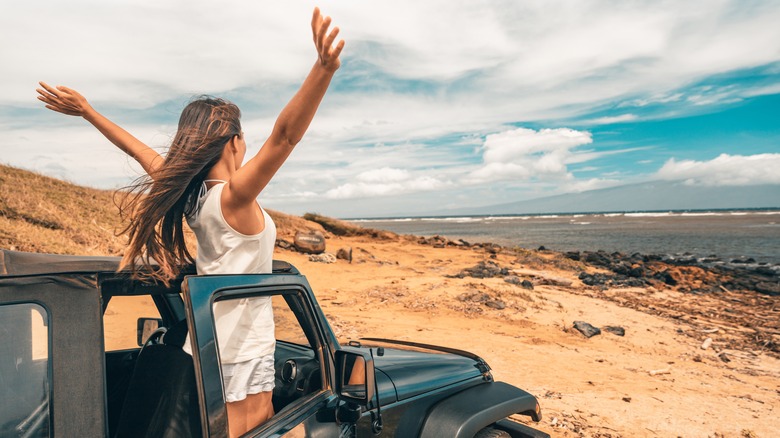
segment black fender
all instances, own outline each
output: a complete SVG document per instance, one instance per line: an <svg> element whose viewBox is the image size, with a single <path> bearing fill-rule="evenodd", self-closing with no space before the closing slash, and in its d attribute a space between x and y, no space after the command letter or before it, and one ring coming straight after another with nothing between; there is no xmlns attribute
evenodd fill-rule
<svg viewBox="0 0 780 438"><path fill-rule="evenodd" d="M534 421L541 421L541 413L536 397L518 388L503 382L487 382L469 388L440 401L432 407L425 419L420 434L420 438L472 438L479 430L514 414L530 415Z"/></svg>

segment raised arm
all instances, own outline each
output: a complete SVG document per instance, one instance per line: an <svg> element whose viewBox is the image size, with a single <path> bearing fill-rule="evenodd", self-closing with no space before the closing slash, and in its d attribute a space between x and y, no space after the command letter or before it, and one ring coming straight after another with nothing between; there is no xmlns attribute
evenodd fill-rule
<svg viewBox="0 0 780 438"><path fill-rule="evenodd" d="M266 186L304 135L310 124L326 92L334 73L340 66L339 56L345 43L342 39L334 48L333 44L339 32L337 26L328 34L328 29L331 23L330 17L322 17L318 8L315 8L312 19L312 30L318 58L299 90L281 112L270 135L258 153L233 174L226 188L226 192L223 198L229 208L240 208L255 202L258 195Z"/></svg>
<svg viewBox="0 0 780 438"><path fill-rule="evenodd" d="M93 109L86 99L79 93L72 89L62 86L53 87L43 82L40 82L41 87L36 90L39 94L38 99L45 103L46 108L63 114L82 117L89 122L96 128L111 142L137 161L150 176L154 177L154 172L163 162L162 157L155 151L126 131Z"/></svg>

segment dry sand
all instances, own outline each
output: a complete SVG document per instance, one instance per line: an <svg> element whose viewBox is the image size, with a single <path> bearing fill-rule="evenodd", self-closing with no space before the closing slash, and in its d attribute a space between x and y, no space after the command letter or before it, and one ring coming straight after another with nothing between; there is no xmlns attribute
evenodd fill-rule
<svg viewBox="0 0 780 438"><path fill-rule="evenodd" d="M492 368L494 377L529 391L539 399L545 418L534 427L562 437L773 437L780 434L774 410L780 407L780 359L758 348L726 349L732 330L750 330L743 327L707 325L684 310L697 298L671 290L629 289L602 292L583 285L576 277L582 266L551 253L515 253L503 250L492 260L536 284L532 291L497 278L448 278L490 257L484 249L423 246L409 239L381 240L365 237L328 237L328 253L347 246L353 249L353 263L341 259L333 263L312 262L307 255L277 248L276 258L291 262L306 276L340 340L345 341L368 337L383 337L466 349L484 358ZM588 339L571 327L578 319L600 327L615 325L626 329L623 337L606 332ZM461 298L478 292L504 304L503 310ZM675 317L655 315L656 303L679 303ZM701 349L702 339L713 338L712 347ZM643 302L642 312L625 304ZM718 355L725 352L729 363Z"/></svg>

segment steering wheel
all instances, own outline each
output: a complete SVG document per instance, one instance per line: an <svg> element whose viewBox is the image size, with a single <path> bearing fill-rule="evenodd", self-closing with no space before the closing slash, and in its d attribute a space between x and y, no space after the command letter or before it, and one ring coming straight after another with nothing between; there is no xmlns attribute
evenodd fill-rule
<svg viewBox="0 0 780 438"><path fill-rule="evenodd" d="M153 331L149 336L142 346L141 353L145 347L151 345L155 345L160 344L163 336L167 331L167 327L159 327ZM139 354L140 356L140 351Z"/></svg>

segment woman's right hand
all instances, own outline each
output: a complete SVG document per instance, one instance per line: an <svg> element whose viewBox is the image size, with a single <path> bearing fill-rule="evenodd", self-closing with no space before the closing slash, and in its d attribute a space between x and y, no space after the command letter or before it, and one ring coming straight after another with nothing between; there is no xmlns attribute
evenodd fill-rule
<svg viewBox="0 0 780 438"><path fill-rule="evenodd" d="M79 93L74 90L64 86L53 87L43 82L39 82L42 88L35 89L39 94L38 99L45 103L45 107L49 109L63 114L75 116L83 116L92 109L86 99Z"/></svg>
<svg viewBox="0 0 780 438"><path fill-rule="evenodd" d="M327 17L323 18L319 9L315 6L312 19L312 29L315 46L318 52L319 64L327 70L334 73L340 66L340 61L339 56L345 44L344 40L340 40L335 47L332 46L339 33L339 28L335 26L329 34L328 29L331 23L331 18Z"/></svg>
<svg viewBox="0 0 780 438"><path fill-rule="evenodd" d="M100 131L108 140L139 162L150 177L154 178L156 171L163 162L162 157L155 151L123 129L93 109L82 95L74 90L63 86L52 87L44 82L40 82L41 87L36 90L39 94L38 99L45 103L46 108L63 114L82 117Z"/></svg>

